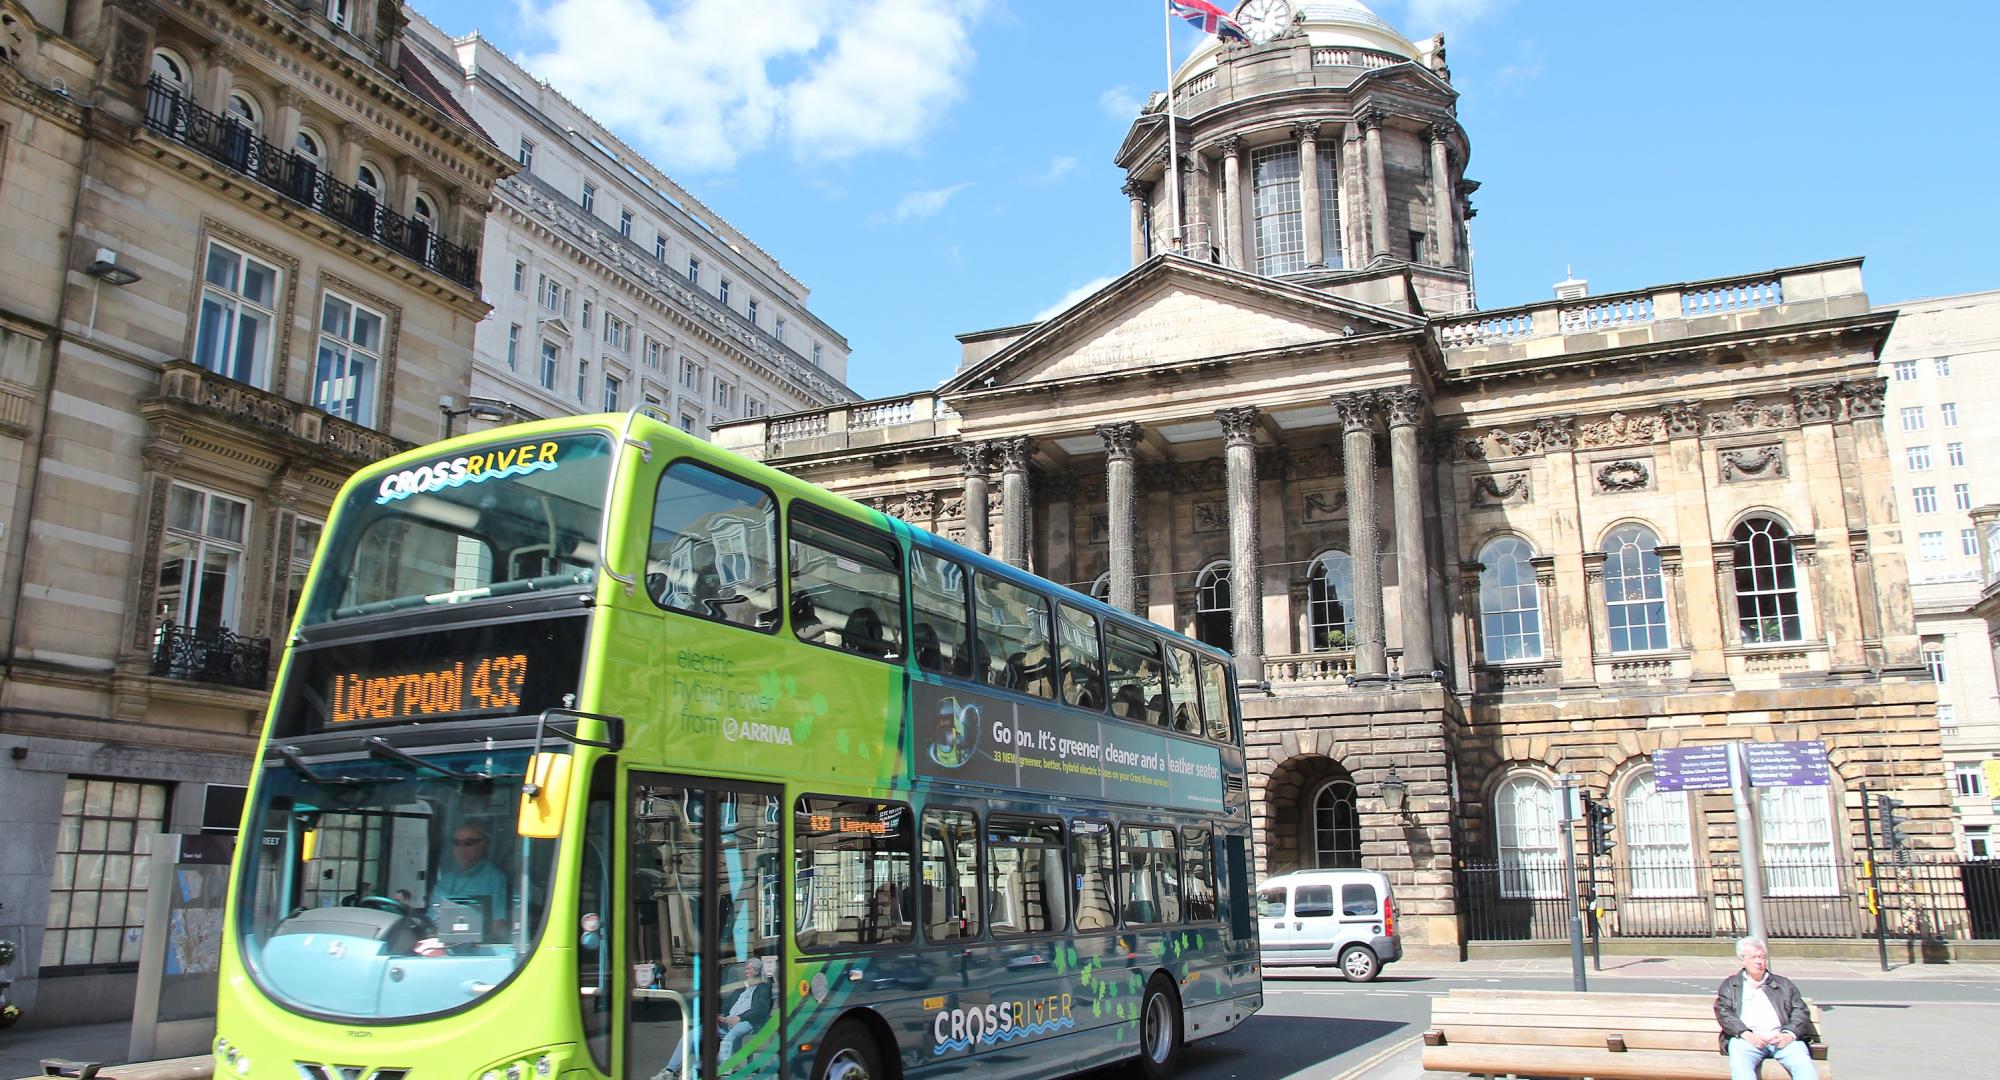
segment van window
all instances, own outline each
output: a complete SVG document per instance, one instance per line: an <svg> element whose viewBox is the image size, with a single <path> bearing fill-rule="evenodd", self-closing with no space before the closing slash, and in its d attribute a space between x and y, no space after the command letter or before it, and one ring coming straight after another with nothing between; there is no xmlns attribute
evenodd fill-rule
<svg viewBox="0 0 2000 1080"><path fill-rule="evenodd" d="M1346 916L1367 916L1376 914L1378 910L1376 890L1373 885L1366 883L1342 885L1342 914Z"/></svg>
<svg viewBox="0 0 2000 1080"><path fill-rule="evenodd" d="M1323 884L1313 885L1302 884L1295 888L1293 915L1298 918L1330 916L1334 915L1332 886Z"/></svg>
<svg viewBox="0 0 2000 1080"><path fill-rule="evenodd" d="M1259 916L1263 918L1280 919L1286 917L1286 891L1283 886L1261 889L1258 895Z"/></svg>

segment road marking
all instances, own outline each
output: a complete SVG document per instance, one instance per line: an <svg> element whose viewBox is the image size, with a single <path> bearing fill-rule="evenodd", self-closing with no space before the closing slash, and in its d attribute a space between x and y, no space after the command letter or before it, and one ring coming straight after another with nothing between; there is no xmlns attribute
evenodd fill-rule
<svg viewBox="0 0 2000 1080"><path fill-rule="evenodd" d="M1332 1080L1357 1080L1368 1075L1375 1069L1419 1041L1422 1036L1412 1036L1394 1044L1360 1064L1336 1076Z"/></svg>

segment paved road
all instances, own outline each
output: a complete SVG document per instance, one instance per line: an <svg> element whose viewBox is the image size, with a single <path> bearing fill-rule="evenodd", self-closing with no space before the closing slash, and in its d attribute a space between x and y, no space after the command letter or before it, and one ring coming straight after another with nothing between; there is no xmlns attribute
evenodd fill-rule
<svg viewBox="0 0 2000 1080"><path fill-rule="evenodd" d="M1333 976L1283 976L1266 979L1266 1009L1231 1033L1189 1047L1181 1075L1192 1080L1331 1080L1388 1053L1365 1075L1384 1078L1424 1075L1411 1064L1416 1052L1389 1053L1420 1035L1427 1025L1431 998L1457 987L1570 990L1568 977L1509 975L1502 977L1397 977L1386 974L1374 984L1350 985ZM1974 1060L1960 1055L1984 1039L1967 1039L1967 1031L1991 1031L2000 1024L2000 978L1894 980L1800 977L1801 990L1820 1005L1834 1059L1844 1077L1941 1076L2000 1080L2000 1063L1982 1050ZM1716 978L1600 978L1591 985L1604 991L1713 994ZM1108 1080L1116 1073L1102 1071L1089 1080Z"/></svg>

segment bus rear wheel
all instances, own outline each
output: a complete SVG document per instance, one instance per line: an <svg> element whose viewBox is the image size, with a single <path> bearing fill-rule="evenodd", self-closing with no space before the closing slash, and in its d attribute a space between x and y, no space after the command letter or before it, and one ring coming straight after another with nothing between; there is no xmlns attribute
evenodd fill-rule
<svg viewBox="0 0 2000 1080"><path fill-rule="evenodd" d="M886 1080L887 1075L879 1064L877 1045L872 1035L852 1021L839 1024L822 1045L813 1073L814 1080Z"/></svg>
<svg viewBox="0 0 2000 1080"><path fill-rule="evenodd" d="M1183 1040L1182 1015L1178 996L1167 979L1156 975L1147 985L1140 1012L1139 1049L1138 1065L1140 1074L1148 1080L1165 1080L1176 1072Z"/></svg>

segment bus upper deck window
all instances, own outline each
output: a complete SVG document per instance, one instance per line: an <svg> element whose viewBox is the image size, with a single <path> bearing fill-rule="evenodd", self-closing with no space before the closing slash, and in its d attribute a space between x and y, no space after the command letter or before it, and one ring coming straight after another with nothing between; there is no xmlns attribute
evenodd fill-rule
<svg viewBox="0 0 2000 1080"><path fill-rule="evenodd" d="M1176 646L1169 648L1167 653L1170 697L1172 710L1172 727L1179 732L1200 736L1203 732L1200 704L1197 693L1197 671L1194 653L1184 648Z"/></svg>
<svg viewBox="0 0 2000 1080"><path fill-rule="evenodd" d="M910 554L910 581L914 620L912 649L919 668L930 673L964 678L971 676L968 645L970 621L966 592L966 573L959 564L913 548Z"/></svg>
<svg viewBox="0 0 2000 1080"><path fill-rule="evenodd" d="M789 550L793 632L801 639L876 658L898 660L903 654L902 587L898 554L890 540L866 528L811 512L795 505L792 514Z"/></svg>
<svg viewBox="0 0 2000 1080"><path fill-rule="evenodd" d="M1233 742L1227 682L1227 669L1221 663L1204 659L1200 663L1201 690L1208 737L1212 740L1227 744Z"/></svg>
<svg viewBox="0 0 2000 1080"><path fill-rule="evenodd" d="M973 663L979 682L1046 698L1054 697L1048 601L1035 591L981 572L975 582L976 634Z"/></svg>
<svg viewBox="0 0 2000 1080"><path fill-rule="evenodd" d="M1103 671L1096 616L1065 604L1058 607L1058 640L1060 652L1062 697L1065 703L1088 709L1102 709L1104 702Z"/></svg>
<svg viewBox="0 0 2000 1080"><path fill-rule="evenodd" d="M775 515L771 498L759 489L690 462L679 462L666 469L659 483L651 531L646 580L648 593L664 608L736 625L773 630L778 603Z"/></svg>
<svg viewBox="0 0 2000 1080"><path fill-rule="evenodd" d="M1112 624L1107 627L1107 672L1110 684L1110 702L1113 715L1145 723L1164 725L1167 718L1163 664L1160 644L1149 636Z"/></svg>

